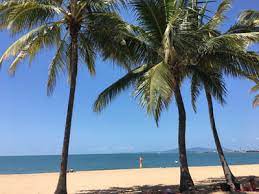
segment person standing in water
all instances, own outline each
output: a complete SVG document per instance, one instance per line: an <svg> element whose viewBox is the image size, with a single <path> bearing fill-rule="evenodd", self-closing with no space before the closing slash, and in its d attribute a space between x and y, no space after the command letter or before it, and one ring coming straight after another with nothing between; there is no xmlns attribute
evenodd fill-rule
<svg viewBox="0 0 259 194"><path fill-rule="evenodd" d="M142 168L143 166L143 159L140 155L139 160L139 168Z"/></svg>

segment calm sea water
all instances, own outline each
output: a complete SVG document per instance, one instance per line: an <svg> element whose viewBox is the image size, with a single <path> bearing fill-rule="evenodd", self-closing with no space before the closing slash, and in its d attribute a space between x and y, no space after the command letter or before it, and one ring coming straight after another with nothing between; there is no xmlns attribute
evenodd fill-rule
<svg viewBox="0 0 259 194"><path fill-rule="evenodd" d="M69 158L69 168L72 168L77 171L90 170L122 169L138 168L138 159L141 155L144 159L144 164L143 162L145 168L160 167L175 167L179 165L174 162L178 159L178 154L169 153L167 154L149 153L151 154L113 154L71 155ZM0 174L22 174L33 173L56 172L59 170L60 157L55 155L51 156L0 156ZM220 165L217 153L189 153L188 156L189 166L213 166ZM226 156L230 164L234 165L243 164L259 164L259 153L226 153Z"/></svg>

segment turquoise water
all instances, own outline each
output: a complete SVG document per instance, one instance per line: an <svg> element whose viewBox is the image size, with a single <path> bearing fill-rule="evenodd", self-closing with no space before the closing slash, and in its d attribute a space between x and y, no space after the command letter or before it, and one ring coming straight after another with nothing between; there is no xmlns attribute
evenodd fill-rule
<svg viewBox="0 0 259 194"><path fill-rule="evenodd" d="M77 171L90 170L126 169L138 168L138 160L141 155L144 159L143 164L145 168L174 167L179 166L175 162L178 158L178 154L172 153L166 153L161 154L155 153L151 153L149 154L102 154L80 155L71 155L69 158L69 168L72 168ZM51 156L0 156L0 174L19 174L53 172L57 172L59 169L60 156L53 155ZM213 166L220 165L217 153L189 153L188 156L189 166ZM259 153L225 153L229 163L233 165L248 164L259 164Z"/></svg>

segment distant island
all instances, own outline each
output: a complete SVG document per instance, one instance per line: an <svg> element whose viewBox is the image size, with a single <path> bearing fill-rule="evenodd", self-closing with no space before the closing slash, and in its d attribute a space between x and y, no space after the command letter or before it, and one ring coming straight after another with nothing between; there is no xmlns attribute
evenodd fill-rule
<svg viewBox="0 0 259 194"><path fill-rule="evenodd" d="M254 152L257 152L258 154L259 150L248 150L245 152L249 153L252 152L250 153Z"/></svg>
<svg viewBox="0 0 259 194"><path fill-rule="evenodd" d="M214 148L210 148L200 147L192 147L194 148L189 148L188 147L187 152L192 153L215 153L218 151ZM158 153L178 153L178 149L176 148L174 149L173 149L162 151L158 151ZM226 148L223 148L224 152L230 153L237 152L241 152L243 151L234 150Z"/></svg>
<svg viewBox="0 0 259 194"><path fill-rule="evenodd" d="M194 148L189 148L188 147L187 152L192 153L217 153L217 150L214 148L197 147L192 147ZM234 150L226 148L223 148L223 151L226 153L244 153L259 152L259 150ZM178 153L178 149L176 147L175 149L170 149L170 150L155 152L158 153Z"/></svg>

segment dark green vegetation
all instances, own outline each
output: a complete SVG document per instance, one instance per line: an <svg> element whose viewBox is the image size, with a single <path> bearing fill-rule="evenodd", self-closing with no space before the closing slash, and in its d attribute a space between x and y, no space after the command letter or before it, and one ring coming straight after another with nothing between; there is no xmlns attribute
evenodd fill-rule
<svg viewBox="0 0 259 194"><path fill-rule="evenodd" d="M31 62L40 49L52 47L56 49L56 53L49 67L49 77L47 85L49 95L53 92L56 82L57 75L61 72L65 72L68 78L70 89L61 162L60 173L56 194L66 194L66 176L70 134L79 61L81 60L86 64L90 74L95 75L95 59L98 54L105 59L113 59L116 63L129 71L129 73L102 92L95 103L94 110L99 112L113 100L115 96L127 88L132 87L135 95L142 107L146 108L147 112L153 116L158 126L162 111L167 108L174 99L179 113L178 134L180 170L181 174L180 191L190 191L195 189L188 167L185 138L186 126L186 113L181 91L182 83L187 79L191 81L191 92L193 107L196 112L196 101L199 94L204 89L208 103L210 121L216 145L225 175L226 180L232 191L236 189L237 183L227 164L217 132L213 109L213 98L224 105L227 92L224 81L224 76L258 79L259 65L259 56L255 52L247 50L248 46L259 41L258 23L259 13L251 10L242 12L235 25L225 32L221 32L218 28L224 20L225 11L230 7L231 0L223 0L214 15L210 17L207 8L208 2L193 0L132 0L128 2L120 1L86 0L5 0L0 3L0 23L1 29L8 29L12 35L19 35L27 32L9 47L0 59L0 64L9 57L13 59L9 70L10 74L14 74L18 64L28 57ZM128 24L121 19L117 12L118 8L125 5L133 8L137 18L137 25ZM258 95L254 103L258 105ZM259 89L257 85L254 89Z"/></svg>

